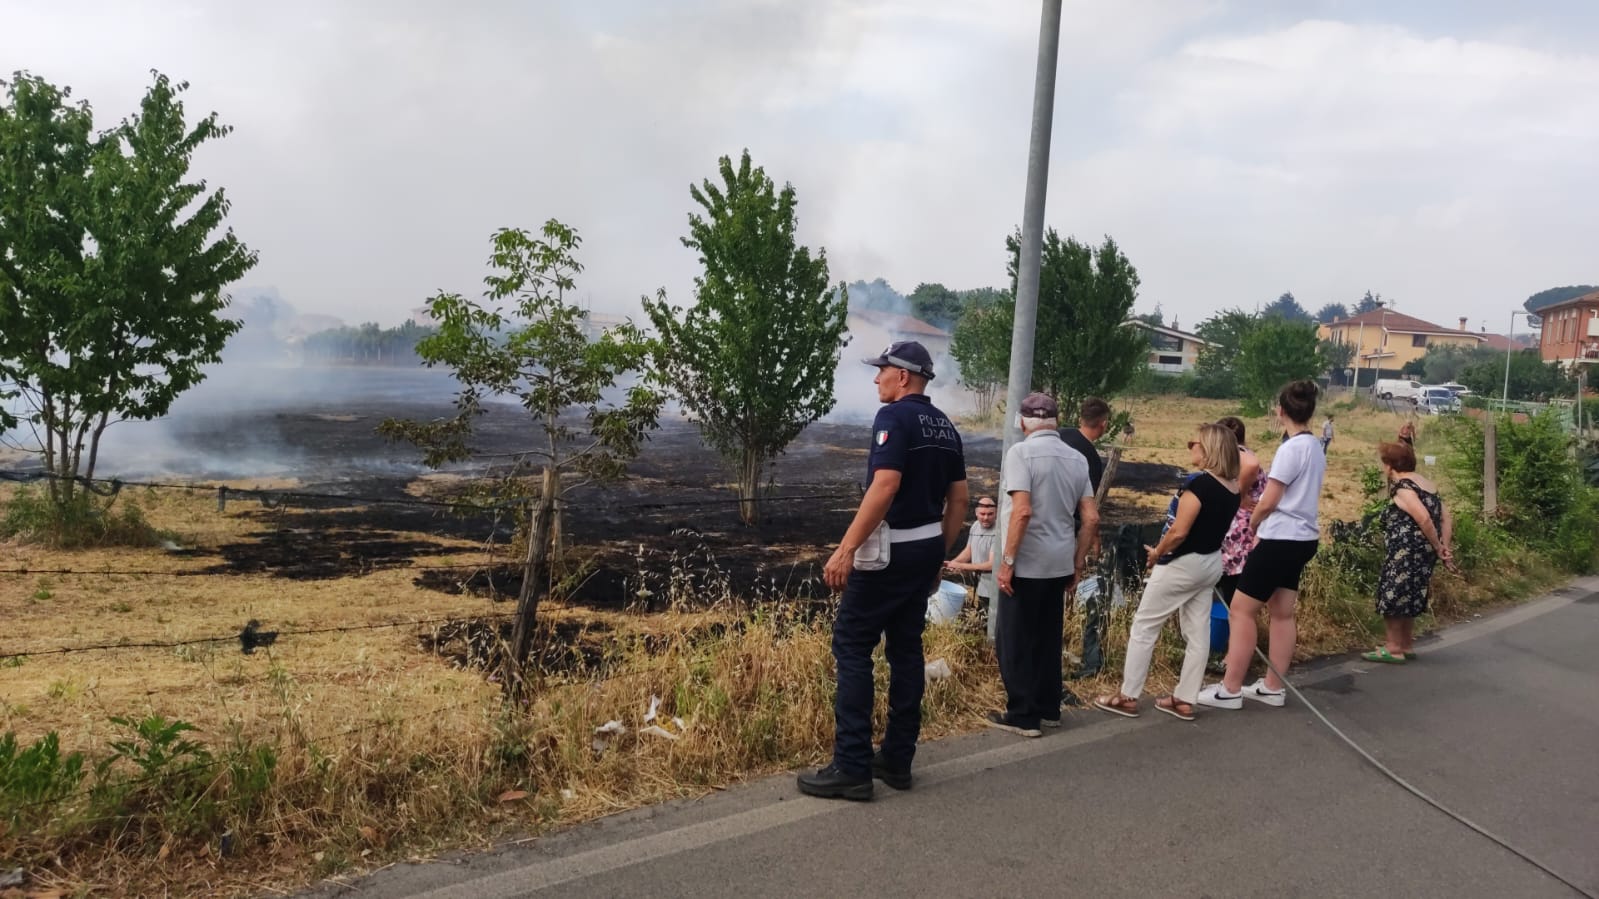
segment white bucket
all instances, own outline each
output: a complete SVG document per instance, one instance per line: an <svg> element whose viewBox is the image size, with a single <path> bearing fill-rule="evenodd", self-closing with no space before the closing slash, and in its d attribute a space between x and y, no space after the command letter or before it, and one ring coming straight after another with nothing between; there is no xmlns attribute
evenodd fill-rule
<svg viewBox="0 0 1599 899"><path fill-rule="evenodd" d="M939 587L928 599L926 618L930 623L941 624L953 622L958 618L967 597L967 588L962 584L946 580L940 582Z"/></svg>

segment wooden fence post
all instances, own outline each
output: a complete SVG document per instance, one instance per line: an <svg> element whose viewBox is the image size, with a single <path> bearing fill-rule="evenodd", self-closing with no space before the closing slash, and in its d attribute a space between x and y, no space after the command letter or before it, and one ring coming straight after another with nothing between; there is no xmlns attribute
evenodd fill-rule
<svg viewBox="0 0 1599 899"><path fill-rule="evenodd" d="M1100 484L1096 492L1095 499L1097 505L1103 505L1109 489L1114 479L1122 454L1122 447L1114 446L1110 451L1109 457L1103 470Z"/></svg>
<svg viewBox="0 0 1599 899"><path fill-rule="evenodd" d="M1497 453L1496 422L1491 410L1485 418L1484 429L1483 514L1490 517L1497 514Z"/></svg>

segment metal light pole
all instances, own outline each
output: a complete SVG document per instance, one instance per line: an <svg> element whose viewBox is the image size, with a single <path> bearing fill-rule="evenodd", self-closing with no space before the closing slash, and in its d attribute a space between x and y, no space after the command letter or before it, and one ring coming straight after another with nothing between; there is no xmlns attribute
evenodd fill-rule
<svg viewBox="0 0 1599 899"><path fill-rule="evenodd" d="M1022 229L1006 408L1003 447L1006 452L1022 437L1016 418L1023 400L1031 389L1044 216L1049 162L1062 0L1044 0L1042 7Z"/></svg>
<svg viewBox="0 0 1599 899"><path fill-rule="evenodd" d="M1501 406L1502 413L1508 409L1508 392L1511 362L1515 347L1514 342L1514 323L1516 316L1521 315L1531 317L1532 313L1521 311L1512 311L1510 319L1510 330L1507 336L1507 344L1505 374Z"/></svg>

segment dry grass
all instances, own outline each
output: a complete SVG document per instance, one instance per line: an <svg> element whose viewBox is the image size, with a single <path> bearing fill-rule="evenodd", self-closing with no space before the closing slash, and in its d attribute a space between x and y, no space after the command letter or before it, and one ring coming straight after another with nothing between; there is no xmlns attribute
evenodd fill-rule
<svg viewBox="0 0 1599 899"><path fill-rule="evenodd" d="M0 858L26 865L43 885L121 895L148 894L157 883L177 892L243 895L452 846L483 846L509 832L531 833L822 761L831 747L832 667L825 614L811 623L803 609L777 605L746 613L729 606L651 616L548 606L545 619L593 628L614 676L576 683L549 682L526 707L508 712L481 673L458 669L418 645L428 628L411 626L282 638L271 650L245 656L231 643L62 655L33 655L0 670L0 727L27 741L57 731L65 748L101 758L124 731L110 717L159 715L193 723L199 739L219 755L231 747L272 747L277 760L268 785L224 816L234 832L232 854L220 855L220 833L185 831L182 816L154 799L141 817L96 823L89 800L68 801L45 832L0 832ZM180 641L229 634L253 617L285 631L508 612L509 607L422 589L405 568L331 580L300 581L260 576L196 577L28 574L0 576L0 653L105 642ZM1002 695L991 656L970 621L965 628L929 628L927 657L948 659L955 676L929 684L925 736L975 729ZM184 545L207 548L254 539L264 520L254 503L233 504L219 516L213 495L142 490L135 495L153 526L176 533ZM1301 657L1366 646L1374 622L1369 598L1350 591L1338 570L1325 565L1310 574L1301 621ZM1387 413L1337 409L1339 435L1333 446L1324 515L1350 518L1361 503L1358 474L1400 422ZM1131 403L1139 426L1126 458L1183 465L1192 425L1236 411L1226 402L1165 398ZM0 568L186 571L215 563L151 550L96 549L67 552L0 544ZM1506 595L1521 595L1557 579L1547 565L1511 558L1473 583L1441 578L1437 606L1441 617L1461 615ZM1118 612L1106 640L1106 674L1075 687L1084 699L1116 688L1131 606ZM1182 652L1170 627L1156 654L1148 692L1169 690ZM662 697L661 716L686 722L678 740L638 734L651 695ZM447 547L425 564L470 564L484 561L483 546L403 533ZM210 772L209 798L243 795L236 773ZM593 730L618 719L629 731L597 752ZM1071 620L1068 647L1077 648L1080 620ZM1252 435L1266 433L1265 420L1248 421ZM1165 497L1140 500L1157 512ZM1265 456L1273 443L1255 438Z"/></svg>

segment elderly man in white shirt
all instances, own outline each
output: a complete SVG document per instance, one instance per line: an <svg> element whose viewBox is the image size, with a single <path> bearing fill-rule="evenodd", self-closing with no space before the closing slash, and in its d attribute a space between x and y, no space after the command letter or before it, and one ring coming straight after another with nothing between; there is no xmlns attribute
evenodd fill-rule
<svg viewBox="0 0 1599 899"><path fill-rule="evenodd" d="M1003 549L995 577L1001 594L996 650L1007 697L1006 709L989 714L989 726L1030 737L1039 737L1044 726L1059 726L1062 695L1062 636L1065 592L1085 564L1091 540L1076 540L1079 522L1084 534L1097 534L1099 516L1085 456L1068 446L1057 431L1058 407L1053 397L1035 392L1024 399L1018 411L1024 438L1007 452L1001 467L1001 517L1005 524Z"/></svg>

